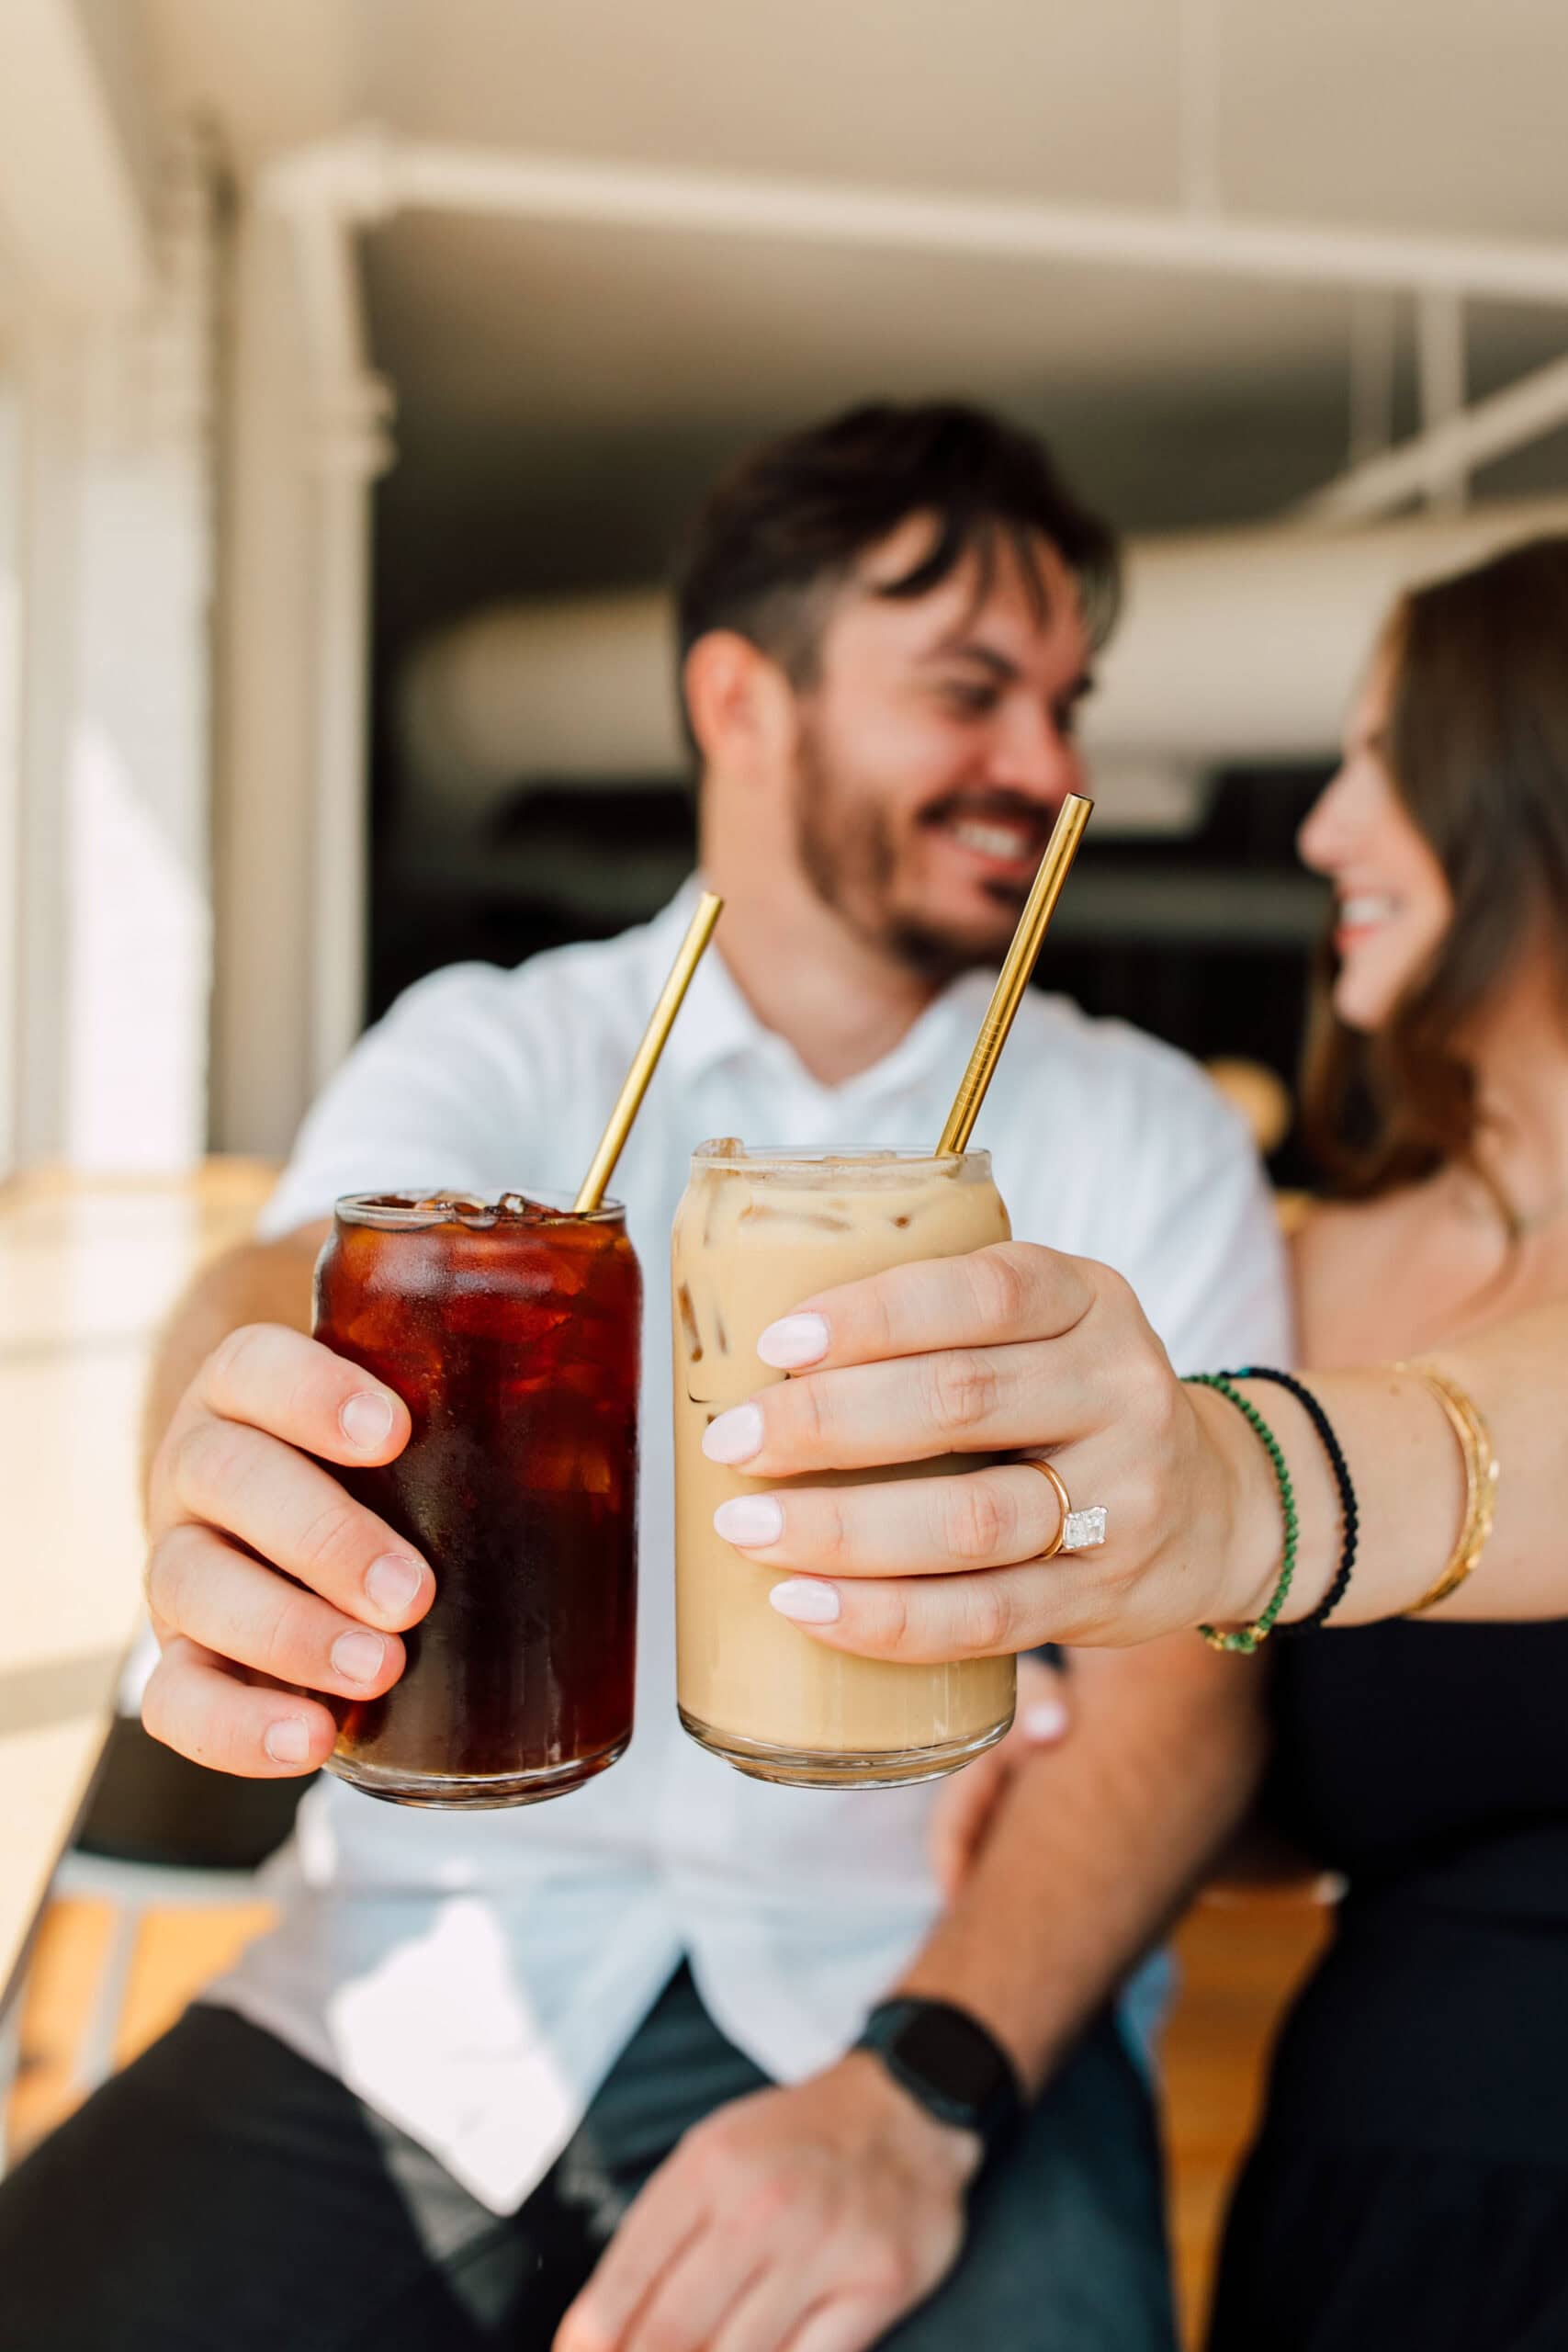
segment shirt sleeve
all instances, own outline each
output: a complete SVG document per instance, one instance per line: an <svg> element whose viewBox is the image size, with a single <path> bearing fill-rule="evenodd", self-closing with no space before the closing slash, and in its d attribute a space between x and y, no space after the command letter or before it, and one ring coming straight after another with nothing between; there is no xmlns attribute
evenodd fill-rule
<svg viewBox="0 0 1568 2352"><path fill-rule="evenodd" d="M318 1099L301 1126L289 1163L258 1222L258 1238L272 1239L331 1213L335 1201L347 1193L454 1190L491 1193L549 1182L535 1162L538 1137L547 1125L538 1113L559 1083L558 1039L521 976L474 963L450 967L419 982L362 1038Z"/></svg>
<svg viewBox="0 0 1568 2352"><path fill-rule="evenodd" d="M1284 1246L1269 1190L1245 1123L1199 1069L1173 1059L1160 1069L1143 1106L1132 1156L1136 1173L1126 1229L1104 1254L1131 1282L1179 1374L1232 1368L1250 1362L1286 1367L1294 1362L1294 1338Z"/></svg>

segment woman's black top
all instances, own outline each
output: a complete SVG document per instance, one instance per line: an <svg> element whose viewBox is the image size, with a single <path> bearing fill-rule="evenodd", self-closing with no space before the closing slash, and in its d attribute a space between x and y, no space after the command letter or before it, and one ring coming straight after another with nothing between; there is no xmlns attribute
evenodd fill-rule
<svg viewBox="0 0 1568 2352"><path fill-rule="evenodd" d="M1281 1826L1318 1864L1344 1874L1357 1897L1399 1889L1412 1899L1487 1914L1568 1920L1568 1622L1495 1625L1400 1620L1278 1642L1274 1646L1272 1695L1276 1741L1273 1810Z"/></svg>
<svg viewBox="0 0 1568 2352"><path fill-rule="evenodd" d="M1400 1621L1273 1643L1273 1815L1314 1861L1348 1881L1332 1944L1280 2032L1262 2129L1232 2206L1210 2352L1355 2352L1409 2345L1432 2352L1563 2352L1568 2346L1568 1621L1506 1626Z"/></svg>

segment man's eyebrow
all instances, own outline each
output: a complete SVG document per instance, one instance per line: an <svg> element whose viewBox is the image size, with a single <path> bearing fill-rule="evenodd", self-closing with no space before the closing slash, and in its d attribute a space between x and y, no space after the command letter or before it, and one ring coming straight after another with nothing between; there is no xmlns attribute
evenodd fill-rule
<svg viewBox="0 0 1568 2352"><path fill-rule="evenodd" d="M1020 664L998 650L976 639L957 638L945 639L932 650L932 659L972 661L1002 683L1016 683L1023 674ZM1094 673L1087 669L1079 673L1053 700L1056 707L1069 707L1095 690Z"/></svg>
<svg viewBox="0 0 1568 2352"><path fill-rule="evenodd" d="M932 649L931 659L969 660L987 669L992 675L1004 682L1017 681L1022 674L1019 664L997 649L968 638L948 638Z"/></svg>

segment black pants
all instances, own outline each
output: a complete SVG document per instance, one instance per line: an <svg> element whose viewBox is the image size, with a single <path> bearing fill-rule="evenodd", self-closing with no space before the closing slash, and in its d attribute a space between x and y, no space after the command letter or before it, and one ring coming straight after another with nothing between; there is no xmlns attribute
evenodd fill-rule
<svg viewBox="0 0 1568 2352"><path fill-rule="evenodd" d="M546 2352L559 2319L638 2189L690 2123L766 2079L714 2026L682 1968L621 2055L569 2147L519 2212L499 2221L456 2183L434 2158L276 2039L227 2011L200 2006L50 2138L0 2188L0 2345L6 2352L475 2352L483 2346ZM1018 2144L976 2187L964 2255L933 2298L883 2341L905 2352L1173 2352L1156 2140L1148 2094L1110 2020L1094 2030L1033 2113Z"/></svg>

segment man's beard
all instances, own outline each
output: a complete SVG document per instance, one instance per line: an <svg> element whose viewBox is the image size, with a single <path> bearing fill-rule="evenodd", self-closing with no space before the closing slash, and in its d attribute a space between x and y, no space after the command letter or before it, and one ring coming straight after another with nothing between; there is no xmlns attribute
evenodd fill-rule
<svg viewBox="0 0 1568 2352"><path fill-rule="evenodd" d="M797 757L794 809L796 842L802 866L813 889L859 939L933 984L942 985L971 968L998 965L1006 949L1009 924L1016 916L1025 894L997 891L999 926L994 938L935 925L893 902L898 861L894 826L886 808L870 797L861 801L840 788L814 727L802 728Z"/></svg>

